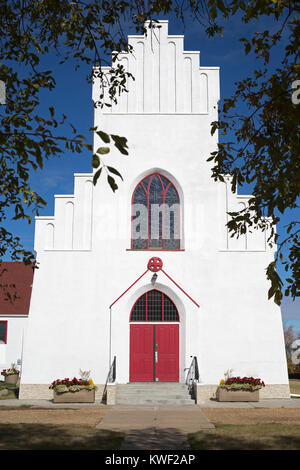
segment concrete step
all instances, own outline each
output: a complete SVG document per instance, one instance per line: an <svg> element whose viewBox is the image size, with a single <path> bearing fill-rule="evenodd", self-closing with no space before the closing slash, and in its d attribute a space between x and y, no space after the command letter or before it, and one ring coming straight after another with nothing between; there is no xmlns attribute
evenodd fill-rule
<svg viewBox="0 0 300 470"><path fill-rule="evenodd" d="M185 384L173 383L144 383L141 382L137 383L123 384L117 385L116 396L116 404L133 405L138 405L142 404L147 405L151 405L155 404L162 405L194 405L195 403L191 397Z"/></svg>
<svg viewBox="0 0 300 470"><path fill-rule="evenodd" d="M186 395L187 391L188 390L182 389L163 389L165 390L157 389L148 389L150 390L144 389L121 389L117 388L120 393L133 394L156 394L156 395L160 394L164 395L169 394L177 394Z"/></svg>
<svg viewBox="0 0 300 470"><path fill-rule="evenodd" d="M136 384L118 384L118 389L120 390L133 391L144 391L148 392L157 391L164 393L168 391L187 391L187 386L183 384L150 384L151 385L143 384L139 385L135 383Z"/></svg>
<svg viewBox="0 0 300 470"><path fill-rule="evenodd" d="M172 400L170 399L141 399L137 400L123 399L117 399L115 404L122 405L195 405L194 401L190 399L176 399Z"/></svg>
<svg viewBox="0 0 300 470"><path fill-rule="evenodd" d="M121 394L117 392L117 398L125 398L129 400L135 399L138 400L151 399L155 400L160 399L168 399L172 400L187 399L191 399L189 394L150 394L152 395L144 394Z"/></svg>
<svg viewBox="0 0 300 470"><path fill-rule="evenodd" d="M152 383L144 382L133 382L135 383L119 384L118 385L119 387L134 388L143 388L141 387L148 388L169 388L167 387L176 388L182 388L186 389L187 386L185 384L181 384L173 382L150 382Z"/></svg>

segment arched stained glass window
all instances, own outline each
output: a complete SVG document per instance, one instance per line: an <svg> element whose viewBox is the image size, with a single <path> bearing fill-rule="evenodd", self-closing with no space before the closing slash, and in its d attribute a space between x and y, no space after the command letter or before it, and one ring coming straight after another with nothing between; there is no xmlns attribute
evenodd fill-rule
<svg viewBox="0 0 300 470"><path fill-rule="evenodd" d="M144 178L136 187L132 197L132 232L131 249L141 249L180 250L180 201L178 193L172 182L164 176L158 173L154 173Z"/></svg>
<svg viewBox="0 0 300 470"><path fill-rule="evenodd" d="M133 321L166 322L179 322L179 315L177 309L175 305L169 297L163 293L154 289L149 291L144 294L137 300L132 309L131 314L130 321L135 322Z"/></svg>

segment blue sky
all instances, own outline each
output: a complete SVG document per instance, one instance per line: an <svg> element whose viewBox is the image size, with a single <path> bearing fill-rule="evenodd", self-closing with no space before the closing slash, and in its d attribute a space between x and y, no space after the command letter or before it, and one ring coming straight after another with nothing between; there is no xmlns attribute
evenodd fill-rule
<svg viewBox="0 0 300 470"><path fill-rule="evenodd" d="M243 44L238 39L254 31L268 29L270 23L268 19L262 18L260 22L246 25L242 23L238 17L225 23L224 37L207 38L203 30L198 23L187 21L185 30L180 20L166 16L159 19L169 19L169 34L185 34L185 50L200 50L200 56L201 64L207 66L220 66L221 90L221 98L223 99L230 96L234 89L234 82L250 75L253 70L258 64L253 53L245 57ZM43 61L45 69L54 71L57 85L54 91L41 94L40 114L47 114L49 106L54 106L57 115L66 114L80 134L89 135L89 128L93 125L93 109L91 97L91 85L87 83L86 77L90 70L89 66L84 65L76 72L74 61L63 65L59 65L59 59L51 52ZM40 211L40 215L54 215L54 194L73 194L73 173L91 172L91 156L88 150L78 155L66 151L60 158L54 158L45 163L44 169L31 173L31 187L40 194L47 202L47 207ZM293 325L295 329L300 331L300 300L293 302L289 299L284 299L282 305L283 321L286 326ZM33 250L34 224L30 225L25 222L6 223L8 228L13 229L14 233L20 236L26 249ZM283 228L294 214L286 214L278 226L279 235L284 233ZM280 50L274 56L270 66L276 65L280 60ZM251 188L244 187L239 189L240 194L251 194ZM134 29L127 24L127 34L135 34ZM279 275L283 268L279 267ZM92 140L90 134L88 143ZM115 197L119 197L117 191Z"/></svg>

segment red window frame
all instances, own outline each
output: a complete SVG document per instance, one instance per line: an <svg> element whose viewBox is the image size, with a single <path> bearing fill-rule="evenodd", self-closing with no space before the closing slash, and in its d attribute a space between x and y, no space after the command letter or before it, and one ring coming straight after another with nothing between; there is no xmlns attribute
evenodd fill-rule
<svg viewBox="0 0 300 470"><path fill-rule="evenodd" d="M172 323L177 322L175 323L180 323L180 316L177 308L175 304L171 298L167 295L161 291L157 289L152 289L139 296L138 298L135 302L131 310L130 315L130 322L135 323L142 322L146 322L150 321L152 323ZM147 319L148 311L148 294L154 291L158 292L163 295L162 296L162 320L149 320ZM145 304L146 314L146 320L132 320L132 315L134 308L137 303L145 294L146 298ZM164 297L167 297L169 300L174 306L176 310L178 316L178 320L164 320Z"/></svg>
<svg viewBox="0 0 300 470"><path fill-rule="evenodd" d="M181 211L179 194L175 185L166 176L161 174L155 171L154 173L146 175L143 179L139 181L134 190L132 195L131 202L131 250L138 251L173 251L182 251L181 246L181 238L180 213ZM149 248L149 189L152 181L155 176L157 176L160 182L162 189L162 194L163 198L161 203L164 204L166 193L171 185L175 190L178 198L179 210L178 219L178 223L179 243L178 248L169 249L164 248L165 241L164 234L164 207L163 205L162 220L162 248ZM133 199L136 191L139 185L141 185L145 192L147 200L147 248L134 248L133 245L132 233L133 219ZM161 178L162 175L169 183L165 190ZM150 179L146 189L143 181L149 177L150 175Z"/></svg>
<svg viewBox="0 0 300 470"><path fill-rule="evenodd" d="M6 324L5 333L5 339L4 343L0 343L1 344L7 344L7 335L8 325L8 321L6 320L0 320L0 323L4 323Z"/></svg>

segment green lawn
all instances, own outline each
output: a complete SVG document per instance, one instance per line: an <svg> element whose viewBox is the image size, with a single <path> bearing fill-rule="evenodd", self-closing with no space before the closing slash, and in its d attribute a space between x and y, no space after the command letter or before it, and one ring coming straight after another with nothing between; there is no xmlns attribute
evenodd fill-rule
<svg viewBox="0 0 300 470"><path fill-rule="evenodd" d="M215 430L206 430L191 434L188 437L192 450L300 450L300 425L271 424L249 425L225 425L216 425Z"/></svg>
<svg viewBox="0 0 300 470"><path fill-rule="evenodd" d="M0 400L15 399L16 399L16 396L14 392L12 391L8 391L10 392L6 395L2 395L0 396Z"/></svg>
<svg viewBox="0 0 300 470"><path fill-rule="evenodd" d="M117 450L120 448L124 435L120 433L103 430L98 430L90 426L72 425L26 424L0 424L0 451L3 450Z"/></svg>
<svg viewBox="0 0 300 470"><path fill-rule="evenodd" d="M289 380L290 388L291 393L298 394L300 395L300 379L291 379Z"/></svg>
<svg viewBox="0 0 300 470"><path fill-rule="evenodd" d="M8 384L3 381L1 381L0 384L0 390L7 389L8 389L8 394L6 395L0 395L0 400L12 399L16 399L17 397L18 389L16 389L16 386L12 384Z"/></svg>

